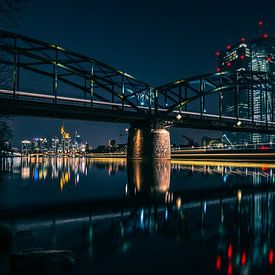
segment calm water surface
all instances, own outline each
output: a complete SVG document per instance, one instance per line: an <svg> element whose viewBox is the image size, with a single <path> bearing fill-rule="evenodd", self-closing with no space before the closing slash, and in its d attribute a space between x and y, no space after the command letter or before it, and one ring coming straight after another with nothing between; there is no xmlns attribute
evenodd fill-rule
<svg viewBox="0 0 275 275"><path fill-rule="evenodd" d="M9 251L0 251L0 272L7 273L9 268L8 259L9 254L31 247L66 249L72 249L77 257L77 268L71 274L273 274L274 248L275 164L250 163L188 162L179 160L168 162L128 162L123 159L48 158L15 158L0 160L0 199L1 223L8 224L14 233L23 230L30 230L33 234L33 240L27 242L15 239Z"/></svg>

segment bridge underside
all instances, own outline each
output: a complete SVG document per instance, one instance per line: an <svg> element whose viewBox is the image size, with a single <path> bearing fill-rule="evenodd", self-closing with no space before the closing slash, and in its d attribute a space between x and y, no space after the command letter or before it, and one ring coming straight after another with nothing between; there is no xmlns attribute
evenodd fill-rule
<svg viewBox="0 0 275 275"><path fill-rule="evenodd" d="M83 120L107 122L128 123L142 125L150 125L150 123L146 123L144 114L131 111L106 108L107 109L102 108L92 107L88 104L86 106L80 105L70 105L47 102L40 102L29 100L16 100L8 98L1 98L0 103L0 115L12 115L33 116L55 118L66 119ZM237 120L227 119L217 119L201 118L197 117L184 117L179 121L174 117L168 117L164 120L159 121L159 124L163 126L161 127L188 128L221 131L227 131L240 132L269 134L274 135L275 133L273 126L262 124L258 125L254 121L253 125L250 121L242 121L241 125L237 126Z"/></svg>
<svg viewBox="0 0 275 275"><path fill-rule="evenodd" d="M255 123L247 122L243 121L240 126L237 126L237 120L233 121L232 120L226 121L226 119L218 120L220 119L215 119L211 120L211 119L189 118L185 118L178 122L173 119L170 120L170 124L172 124L174 128L183 128L200 129L204 130L225 131L237 132L250 133L257 133L274 135L275 134L275 130L274 126L265 125L265 124L258 125Z"/></svg>
<svg viewBox="0 0 275 275"><path fill-rule="evenodd" d="M44 117L65 119L82 120L96 121L109 122L126 123L145 120L143 116L136 113L130 111L114 110L93 107L87 106L88 107L68 105L62 104L44 103L32 101L20 101L9 99L1 99L0 104L0 114L5 115L14 115Z"/></svg>

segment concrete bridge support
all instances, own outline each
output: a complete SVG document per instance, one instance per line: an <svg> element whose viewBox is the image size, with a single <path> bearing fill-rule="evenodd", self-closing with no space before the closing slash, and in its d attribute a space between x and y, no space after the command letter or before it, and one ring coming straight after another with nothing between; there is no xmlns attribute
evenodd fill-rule
<svg viewBox="0 0 275 275"><path fill-rule="evenodd" d="M170 135L169 131L163 128L141 127L131 126L129 130L128 137L128 145L127 156L128 160L143 160L154 159L167 160L171 159Z"/></svg>

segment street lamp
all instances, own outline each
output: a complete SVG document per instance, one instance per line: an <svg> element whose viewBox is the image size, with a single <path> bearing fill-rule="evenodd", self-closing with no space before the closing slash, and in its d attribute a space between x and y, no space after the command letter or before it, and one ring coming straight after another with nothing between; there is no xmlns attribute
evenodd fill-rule
<svg viewBox="0 0 275 275"><path fill-rule="evenodd" d="M238 120L236 124L239 128L240 127L242 123L242 122Z"/></svg>
<svg viewBox="0 0 275 275"><path fill-rule="evenodd" d="M180 113L176 116L177 121L178 119L179 121L182 117Z"/></svg>

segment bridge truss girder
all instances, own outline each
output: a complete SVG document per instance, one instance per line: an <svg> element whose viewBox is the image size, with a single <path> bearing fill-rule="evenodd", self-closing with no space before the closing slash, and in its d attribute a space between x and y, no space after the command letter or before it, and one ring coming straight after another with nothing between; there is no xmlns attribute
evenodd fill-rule
<svg viewBox="0 0 275 275"><path fill-rule="evenodd" d="M157 96L156 100L158 109L156 118L160 120L170 120L175 127L192 127L190 121L193 121L194 126L200 124L199 121L203 121L204 125L200 125L199 128L203 128L207 125L216 129L223 128L227 128L234 131L242 131L247 129L250 132L252 128L256 130L267 128L270 126L274 127L275 125L267 125L274 121L274 115L275 101L274 97L275 91L275 75L270 73L261 72L240 71L236 72L227 72L202 75L169 83L155 88ZM269 106L265 108L264 118L260 122L255 120L254 105L251 99L256 91L260 91L266 96L263 96L263 105ZM231 93L233 108L230 119L223 109L223 97ZM245 105L239 100L245 91L250 97L250 102ZM236 122L242 120L242 126L236 128ZM206 111L207 103L210 105L211 112ZM223 124L229 125L227 127Z"/></svg>
<svg viewBox="0 0 275 275"><path fill-rule="evenodd" d="M4 31L0 31L0 63L5 66L10 68L10 84L7 88L14 91L22 91L21 70L28 71L30 78L35 74L44 77L46 83L51 82L51 88L43 88L48 95L52 95L56 98L61 94L63 97L67 92L60 92L60 84L64 85L68 90L73 89L72 93L75 98L81 98L87 101L92 107L95 101L99 101L105 103L109 103L113 111L130 110L144 115L145 111L139 107L141 101L145 94L151 97L152 89L149 85L120 70L114 68L97 60L52 44L44 42L24 36ZM151 109L150 104L143 102L145 106Z"/></svg>

